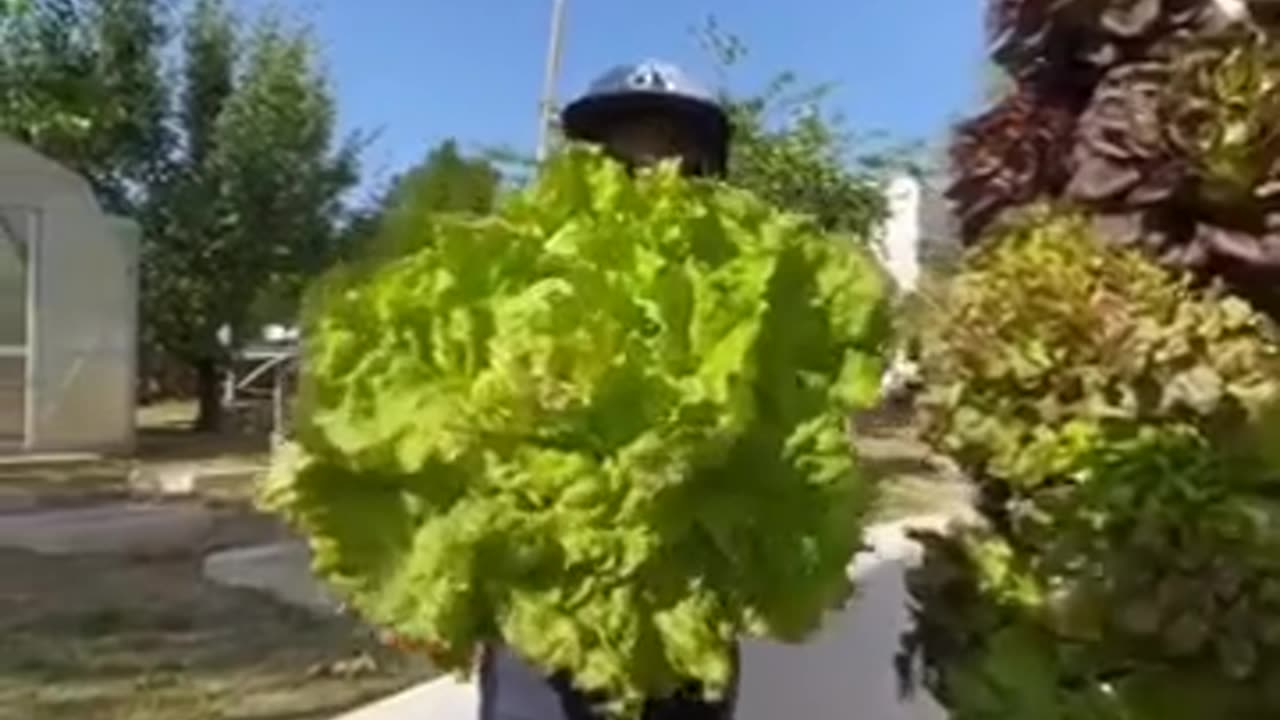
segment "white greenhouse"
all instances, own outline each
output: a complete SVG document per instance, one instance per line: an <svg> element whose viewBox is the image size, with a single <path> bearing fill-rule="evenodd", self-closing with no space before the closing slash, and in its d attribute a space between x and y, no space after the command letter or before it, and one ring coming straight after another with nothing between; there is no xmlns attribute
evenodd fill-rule
<svg viewBox="0 0 1280 720"><path fill-rule="evenodd" d="M0 136L0 452L128 452L134 444L137 337L137 265L139 233L134 223L104 214L83 178L15 141Z"/></svg>

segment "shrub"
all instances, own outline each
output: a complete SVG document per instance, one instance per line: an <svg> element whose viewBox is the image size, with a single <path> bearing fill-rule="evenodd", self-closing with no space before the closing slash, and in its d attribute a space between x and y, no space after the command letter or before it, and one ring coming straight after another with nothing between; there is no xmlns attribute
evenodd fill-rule
<svg viewBox="0 0 1280 720"><path fill-rule="evenodd" d="M927 681L959 720L1273 718L1280 714L1280 478L1274 442L1280 388L1276 339L1268 322L1242 301L1168 273L1137 254L1104 248L1085 218L1039 207L996 233L936 303L928 324L923 362L928 389L922 400L928 437L959 460L978 482L985 525L952 535L925 537L928 562L910 579L921 628L908 647L924 654Z"/></svg>
<svg viewBox="0 0 1280 720"><path fill-rule="evenodd" d="M501 638L545 670L567 670L585 691L603 691L623 712L692 678L714 695L724 689L739 634L801 638L850 591L846 571L872 491L856 470L847 442L848 415L876 397L885 329L884 279L864 252L738 190L679 176L673 165L630 179L620 165L578 148L553 161L534 185L506 201L492 219L440 217L411 230L404 256L333 278L310 298L297 441L277 457L266 498L310 536L317 569L371 620L414 642L432 646L448 669L465 669L477 645Z"/></svg>

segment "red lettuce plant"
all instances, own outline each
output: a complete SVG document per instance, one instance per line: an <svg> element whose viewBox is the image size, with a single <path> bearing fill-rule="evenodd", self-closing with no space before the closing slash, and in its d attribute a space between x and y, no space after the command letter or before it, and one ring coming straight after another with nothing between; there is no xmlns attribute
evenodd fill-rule
<svg viewBox="0 0 1280 720"><path fill-rule="evenodd" d="M1016 89L992 108L957 127L951 158L956 178L947 195L955 202L966 242L976 242L988 226L1000 219L1005 211L1046 196L1057 197L1074 171L1077 118L1087 115L1101 88L1116 85L1112 70L1141 62L1175 39L1225 24L1213 3L1202 0L993 0L987 19L993 59L1015 80ZM1085 169L1096 172L1098 162Z"/></svg>
<svg viewBox="0 0 1280 720"><path fill-rule="evenodd" d="M1045 102L1033 92L1025 89L1010 96L988 111L960 125L951 149L951 160L958 173L948 195L958 200L958 212L964 237L975 238L1007 210L1023 205L1042 196L1058 193L1070 177L1070 155L1075 119L1068 109Z"/></svg>
<svg viewBox="0 0 1280 720"><path fill-rule="evenodd" d="M1223 278L1265 310L1277 309L1270 287L1280 275L1280 52L1274 40L1257 32L1234 32L1170 41L1151 59L1118 66L1106 73L1079 122L1074 157L1074 173L1064 196L1095 212L1101 233L1112 243L1141 246L1165 264Z"/></svg>
<svg viewBox="0 0 1280 720"><path fill-rule="evenodd" d="M1139 246L1167 265L1226 280L1233 288L1268 310L1280 310L1272 287L1280 274L1280 47L1270 34L1231 21L1213 0L993 0L988 19L993 58L1017 81L1016 90L999 104L957 128L952 155L956 175L948 196L955 202L966 242L974 243L1009 210L1042 198L1066 198L1091 211L1102 237L1121 246Z"/></svg>
<svg viewBox="0 0 1280 720"><path fill-rule="evenodd" d="M1064 70L1101 69L1145 56L1151 45L1180 34L1196 33L1222 26L1227 22L1214 2L1203 0L992 0L987 21L993 59L1016 77L1058 83L1072 79Z"/></svg>

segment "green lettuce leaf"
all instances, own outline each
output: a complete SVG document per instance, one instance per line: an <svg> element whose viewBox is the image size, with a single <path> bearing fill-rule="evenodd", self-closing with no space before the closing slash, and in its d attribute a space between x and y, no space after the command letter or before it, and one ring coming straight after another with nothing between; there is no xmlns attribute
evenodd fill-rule
<svg viewBox="0 0 1280 720"><path fill-rule="evenodd" d="M485 219L437 217L394 246L416 249L395 258L333 274L310 295L305 326L305 359L295 441L278 456L265 499L309 535L319 570L370 620L437 648L460 670L479 643L501 638L541 667L568 670L584 690L603 692L621 712L633 712L642 698L697 679L715 696L729 681L733 643L744 633L800 639L851 591L846 573L872 493L857 469L847 440L848 415L876 398L886 331L884 279L872 259L849 239L825 235L803 218L780 212L745 192L681 176L672 165L631 178L622 167L590 150L574 148L551 162L538 182Z"/></svg>

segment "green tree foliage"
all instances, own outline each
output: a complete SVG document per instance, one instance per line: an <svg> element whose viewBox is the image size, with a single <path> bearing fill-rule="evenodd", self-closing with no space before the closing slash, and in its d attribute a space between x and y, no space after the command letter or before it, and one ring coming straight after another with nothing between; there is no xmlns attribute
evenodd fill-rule
<svg viewBox="0 0 1280 720"><path fill-rule="evenodd" d="M746 57L748 49L740 39L721 30L713 18L696 35L715 61L724 85L720 96L729 113L734 132L728 172L728 182L751 191L782 208L811 215L826 229L849 233L866 241L873 237L888 212L880 184L885 165L906 164L910 154L901 151L868 153L856 157L854 137L844 128L841 118L827 109L831 85L805 86L790 72L779 73L759 92L746 92L728 87L727 74Z"/></svg>
<svg viewBox="0 0 1280 720"><path fill-rule="evenodd" d="M36 3L29 0L7 0L0 7L0 100L0 128L7 134L34 144L75 168L84 171L90 164L86 148L97 100L97 90L92 84L94 59L83 33L85 24L76 6L69 2Z"/></svg>
<svg viewBox="0 0 1280 720"><path fill-rule="evenodd" d="M167 116L169 103L160 55L171 34L163 0L10 0L0 6L0 132L24 141L86 176L108 210L125 213L136 211L142 186L154 179L168 147Z"/></svg>
<svg viewBox="0 0 1280 720"><path fill-rule="evenodd" d="M507 199L490 218L425 213L426 222L395 226L404 254L341 273L317 288L305 328L308 347L296 442L277 456L265 498L310 535L316 567L367 617L431 648L445 668L466 670L478 643L502 639L545 669L565 669L587 691L602 691L625 713L693 678L717 694L730 678L732 646L741 633L801 639L849 592L846 566L873 494L848 452L848 414L876 397L885 330L883 281L869 254L834 241L805 217L781 212L743 191L680 176L674 162L632 180L623 167L593 151L572 148L554 157L531 187Z"/></svg>
<svg viewBox="0 0 1280 720"><path fill-rule="evenodd" d="M385 256L397 254L399 248L385 244L413 233L406 229L393 229L387 226L410 225L429 221L429 216L440 213L486 214L494 208L502 183L501 171L486 157L467 157L461 153L455 139L447 139L432 149L420 164L393 178L386 191L352 229L348 241L356 246L349 249L353 254Z"/></svg>
<svg viewBox="0 0 1280 720"><path fill-rule="evenodd" d="M455 139L449 139L432 149L421 164L393 179L385 201L388 207L401 205L410 200L414 203L438 212L461 212L484 215L493 209L501 178L492 163L481 157L470 158L462 155Z"/></svg>
<svg viewBox="0 0 1280 720"><path fill-rule="evenodd" d="M911 581L921 605L919 638L935 689L958 720L993 718L1016 720L1165 720L1222 717L1259 720L1280 715L1280 584L1277 492L1280 464L1273 444L1280 425L1280 349L1272 324L1244 301L1169 274L1136 252L1111 250L1094 233L1086 217L1037 210L993 236L940 298L925 335L923 365L930 384L923 402L932 441L961 461L978 482L986 525L953 538L931 538L928 564Z"/></svg>
<svg viewBox="0 0 1280 720"><path fill-rule="evenodd" d="M182 82L179 100L178 117L185 136L185 162L178 163L190 169L205 168L211 161L214 153L217 123L224 107L233 90L237 57L238 28L223 3L199 0L192 7L186 21L184 36L184 62L181 70Z"/></svg>
<svg viewBox="0 0 1280 720"><path fill-rule="evenodd" d="M197 0L186 19L177 150L170 156L164 180L153 188L146 217L147 231L143 269L145 326L152 345L191 365L196 371L200 397L200 426L210 427L218 424L218 384L225 351L216 338L219 328L226 326L236 335L247 331L265 315L288 316L306 279L324 269L336 255L342 193L355 182L356 145L334 146L335 104L308 37L267 18L247 33L219 0Z"/></svg>
<svg viewBox="0 0 1280 720"><path fill-rule="evenodd" d="M229 206L236 208L237 224L234 248L242 263L260 262L264 290L291 305L285 319L292 319L303 285L328 267L339 249L337 231L344 214L342 195L356 183L359 140L352 138L339 145L335 141L336 107L331 88L321 70L311 38L268 19L259 25L247 39L248 48L238 85L217 120L220 156ZM246 319L234 304L228 304L225 321L238 329Z"/></svg>
<svg viewBox="0 0 1280 720"><path fill-rule="evenodd" d="M823 227L850 233L863 239L870 238L886 216L884 197L872 172L852 170L847 155L847 140L830 117L823 115L816 97L812 105L791 106L791 115L780 125L771 124L770 117L777 105L786 103L784 94L793 82L791 76L782 76L761 95L729 102L730 114L735 133L728 174L729 182L758 193L780 207L812 215Z"/></svg>
<svg viewBox="0 0 1280 720"><path fill-rule="evenodd" d="M168 156L171 140L168 123L171 102L161 56L171 34L167 13L168 3L164 0L96 0L91 15L98 46L97 63L94 75L98 78L105 101L98 110L106 134L98 133L97 143L109 160L104 176L98 182L107 205L123 212L135 211L147 185L155 182Z"/></svg>
<svg viewBox="0 0 1280 720"><path fill-rule="evenodd" d="M0 132L9 133L87 176L107 209L137 216L144 226L142 269L144 345L192 366L200 384L201 426L217 424L219 368L225 352L215 337L220 326L239 334L266 316L289 316L305 279L326 267L337 253L336 233L344 214L341 197L355 183L358 142L335 143L335 103L308 35L267 17L246 28L220 0L192 0L179 29L165 0L6 0L0 7ZM176 55L178 83L171 80L164 58ZM176 36L180 53L168 53Z"/></svg>
<svg viewBox="0 0 1280 720"><path fill-rule="evenodd" d="M223 352L216 339L223 318L213 310L227 293L236 296L235 302L244 302L244 285L239 285L239 257L228 251L236 223L223 186L219 150L218 121L234 89L237 60L237 26L223 5L215 0L199 0L186 18L180 102L176 109L181 133L179 149L166 165L164 181L152 189L147 210L142 261L143 317L144 345L192 365L200 384L203 425L216 425L218 371Z"/></svg>

